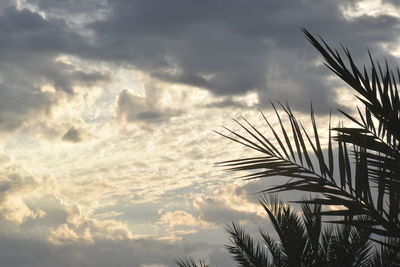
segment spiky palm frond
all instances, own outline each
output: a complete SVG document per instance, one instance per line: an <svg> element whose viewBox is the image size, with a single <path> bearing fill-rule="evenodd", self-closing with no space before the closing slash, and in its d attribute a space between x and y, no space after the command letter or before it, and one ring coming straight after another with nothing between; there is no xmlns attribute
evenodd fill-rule
<svg viewBox="0 0 400 267"><path fill-rule="evenodd" d="M176 260L176 263L178 267L209 267L209 266L205 261L201 260L200 259L197 263L193 258L189 258L181 260Z"/></svg>
<svg viewBox="0 0 400 267"><path fill-rule="evenodd" d="M287 183L264 190L264 192L275 192L297 190L321 194L320 196L308 201L308 203L330 206L342 206L346 208L319 212L321 215L342 216L350 216L355 218L338 222L364 229L381 236L400 237L400 102L395 75L389 69L387 63L385 69L371 60L372 68L370 75L365 68L361 71L356 67L348 50L343 48L346 56L348 67L337 50L332 49L322 40L318 41L308 31L304 30L308 39L319 51L325 59L327 66L340 78L350 85L359 95L358 97L365 107L365 115L359 110L359 120L342 111L346 117L358 125L358 128L337 127L329 130L327 153L323 151L314 114L313 108L311 108L311 118L312 134L308 133L301 123L295 118L289 106L280 104L288 123L283 123L282 116L273 104L280 131L274 128L262 112L260 112L271 133L270 137L262 133L243 117L244 123L236 121L247 134L243 134L227 129L232 135L220 134L235 142L239 143L262 154L257 157L245 158L218 163L232 171L250 171L250 174L244 175L244 179L252 179L276 176L285 176L293 179ZM337 160L333 155L333 142L337 142ZM337 131L337 136L332 137L331 130ZM359 214L364 216L362 220L356 218ZM400 80L400 71L397 71L398 80ZM291 133L291 139L287 133Z"/></svg>
<svg viewBox="0 0 400 267"><path fill-rule="evenodd" d="M384 67L374 62L370 54L371 69L369 74L365 67L361 70L357 68L351 55L347 48L343 48L349 67L347 67L337 50L332 50L322 39L319 43L308 31L304 30L305 34L312 45L319 51L326 61L326 65L344 81L360 94L356 97L366 106L364 114L359 110L359 120L342 111L345 116L358 125L358 128L335 128L338 132L337 141L355 145L356 171L355 181L368 192L369 180L378 186L377 208L379 212L384 213L384 201L387 200L386 207L389 211L387 219L394 223L399 223L400 176L400 100L397 85L400 81L400 72L398 67L396 73L390 70L386 61Z"/></svg>
<svg viewBox="0 0 400 267"><path fill-rule="evenodd" d="M386 61L384 68L380 64L374 62L370 53L371 70L369 74L365 67L361 70L356 66L352 57L348 49L342 47L346 57L347 65L337 50L329 47L322 38L319 42L314 36L304 29L303 31L310 42L321 54L325 60L325 65L335 73L335 74L360 94L357 97L364 105L366 109L365 117L360 113L361 121L357 120L345 113L343 114L360 126L366 132L359 132L358 135L363 137L372 142L361 144L362 147L368 146L373 150L375 145L376 150L398 158L400 135L400 100L397 85L400 80L400 72L398 68L396 74L390 70ZM378 121L376 126L372 118L372 116ZM350 137L354 136L353 133Z"/></svg>
<svg viewBox="0 0 400 267"><path fill-rule="evenodd" d="M259 244L255 244L252 238L240 227L235 224L227 228L231 236L232 244L228 248L240 266L276 266L280 267L301 266L313 267L326 266L338 267L347 266L373 266L373 258L371 242L368 238L370 233L365 230L359 230L352 226L347 225L343 226L338 226L334 231L332 227L321 228L321 216L319 212L321 209L321 205L315 205L307 203L301 205L302 215L291 209L290 206L277 199L274 195L270 196L262 195L260 201L268 215L271 223L278 236L277 241L268 233L260 228L260 233L263 238L266 247L272 257L272 263L262 265L262 261L267 262L267 258L266 253Z"/></svg>
<svg viewBox="0 0 400 267"><path fill-rule="evenodd" d="M272 257L272 266L287 266L286 261L287 263L287 258L285 254L284 253L281 243L275 240L268 234L262 230L260 230L261 236L263 237L265 244L269 251Z"/></svg>
<svg viewBox="0 0 400 267"><path fill-rule="evenodd" d="M228 250L233 256L234 260L239 263L240 266L245 267L266 267L270 266L269 260L266 252L262 246L254 241L251 236L244 231L244 229L235 223L233 223L225 228L229 234L231 243L231 245L225 246Z"/></svg>
<svg viewBox="0 0 400 267"><path fill-rule="evenodd" d="M321 194L323 197L308 200L307 203L335 206L344 206L348 209L321 211L322 215L344 216L349 215L369 215L369 224L374 226L386 219L383 214L378 212L377 208L370 201L370 187L361 187L359 181L355 183L350 164L350 157L346 143L340 143L338 147L338 172L341 179L335 179L335 170L333 162L332 141L328 146L327 164L322 149L313 111L311 119L314 135L314 142L311 136L293 114L289 107L281 106L290 124L288 130L280 119L279 124L283 134L289 130L293 133L293 141L287 140L276 132L263 114L262 114L278 145L274 145L266 136L259 131L249 122L245 120L247 125L238 122L249 136L230 131L234 136L222 135L232 140L264 154L262 157L256 157L226 161L217 163L233 171L252 171L242 177L246 179L253 179L267 177L285 176L295 178L284 184L263 190L262 192L276 192L292 190L298 190ZM297 157L293 151L290 157L287 149L292 146L292 150L297 151ZM349 188L348 184L357 184L356 188ZM312 157L317 158L317 163L312 162ZM312 149L313 155L309 152L308 148ZM295 150L292 143L297 144ZM355 225L360 223L354 221ZM384 230L379 229L379 233Z"/></svg>
<svg viewBox="0 0 400 267"><path fill-rule="evenodd" d="M274 261L277 266L280 266L276 263L284 261L286 266L299 266L307 260L307 247L308 239L307 239L305 227L301 219L295 212L291 210L290 206L285 204L277 199L274 195L268 198L263 194L260 199L261 204L267 213L275 230L279 237L281 244L280 246L281 250L281 254L278 259L274 254ZM270 240L271 239L268 234L261 230L261 234L270 250L275 248Z"/></svg>
<svg viewBox="0 0 400 267"><path fill-rule="evenodd" d="M329 253L328 257L331 264L335 266L371 266L372 260L372 255L371 251L372 247L372 242L369 240L370 232L366 230L360 229L355 228L348 225L341 225L336 228L333 236L331 237L331 241Z"/></svg>
<svg viewBox="0 0 400 267"><path fill-rule="evenodd" d="M380 247L380 250L376 250L375 255L373 259L374 263L374 267L391 267L400 266L400 255L396 250L396 248L400 246L400 239L394 239L390 238L384 241L386 245Z"/></svg>
<svg viewBox="0 0 400 267"><path fill-rule="evenodd" d="M326 254L323 246L326 244L320 243L324 241L322 237L327 236L326 231L329 231L329 229L322 231L321 209L321 205L312 205L307 203L301 204L301 209L303 213L302 220L304 225L306 229L307 239L307 245L305 249L305 254L306 262L310 262L309 266L321 266L325 265Z"/></svg>
<svg viewBox="0 0 400 267"><path fill-rule="evenodd" d="M331 242L334 237L334 231L332 225L328 225L324 230L321 235L320 240L320 247L319 245L320 251L318 261L316 266L325 266L329 267L334 265L329 263L331 262L330 261L329 256L333 254L332 242Z"/></svg>

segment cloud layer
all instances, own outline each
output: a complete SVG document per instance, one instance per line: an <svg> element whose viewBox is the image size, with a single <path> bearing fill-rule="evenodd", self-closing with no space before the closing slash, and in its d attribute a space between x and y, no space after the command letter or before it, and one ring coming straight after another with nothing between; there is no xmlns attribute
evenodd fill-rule
<svg viewBox="0 0 400 267"><path fill-rule="evenodd" d="M256 108L265 108L266 115L271 116L267 104L271 100L288 101L307 129L310 102L316 107L318 122L325 122L330 108L344 107L351 111L355 104L352 96L332 74L322 66L318 55L303 37L300 26L320 34L336 47L341 43L349 47L359 64L368 63L366 47L379 59L386 57L393 66L398 63L399 4L395 1L304 0L271 1L211 0L198 1L168 0L66 0L62 1L36 0L9 0L0 2L0 167L0 248L3 252L0 261L1 266L174 266L174 258L194 255L202 257L215 265L231 267L232 263L222 246L228 242L223 227L232 220L240 221L253 233L266 222L264 213L252 193L271 185L273 181L233 182L232 176L213 167L214 162L246 155L250 152L211 132L221 125L232 126L230 118L247 117L261 130L265 130Z"/></svg>

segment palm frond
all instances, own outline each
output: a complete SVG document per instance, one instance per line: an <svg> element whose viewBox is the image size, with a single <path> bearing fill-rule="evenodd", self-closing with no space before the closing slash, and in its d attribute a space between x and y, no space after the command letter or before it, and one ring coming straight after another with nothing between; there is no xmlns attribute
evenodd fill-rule
<svg viewBox="0 0 400 267"><path fill-rule="evenodd" d="M186 258L188 259L178 260L176 262L177 266L180 267L209 267L209 265L204 262L206 261L200 260L197 262L192 258Z"/></svg>
<svg viewBox="0 0 400 267"><path fill-rule="evenodd" d="M282 252L286 261L289 266L294 266L302 264L306 259L304 252L306 251L307 244L308 240L306 234L306 229L299 216L295 212L290 209L290 206L285 204L277 199L273 194L269 198L262 194L259 201L267 213L275 230L279 237L282 244ZM265 241L267 236L263 231L262 235Z"/></svg>
<svg viewBox="0 0 400 267"><path fill-rule="evenodd" d="M387 63L383 67L372 59L370 53L371 71L367 71L366 67L358 69L348 49L342 46L344 57L335 49L330 48L323 39L318 40L305 29L304 33L310 42L322 55L326 66L358 93L357 97L365 109L364 113L358 108L359 118L342 111L340 112L357 126L352 128L347 128L342 125L332 129L329 121L328 151L324 151L315 118L313 107L311 107L311 135L306 129L294 116L289 106L280 104L283 114L272 104L281 132L277 132L261 111L261 114L271 134L262 133L247 120L243 123L236 121L247 134L227 130L234 136L222 135L262 154L256 157L225 161L217 164L233 171L249 171L241 178L252 179L281 176L291 178L288 182L263 190L262 192L277 192L295 190L317 193L319 196L307 202L311 204L329 206L344 206L344 209L321 211L320 215L341 216L349 216L364 215L369 224L364 224L359 220L339 220L338 223L359 227L378 235L393 237L400 237L400 101L397 85L400 81L400 71L397 69L396 75L390 70ZM333 142L337 142L337 159L334 161ZM331 136L331 130L336 131L336 136ZM284 123L283 116L286 116L288 123ZM288 133L293 134L290 139Z"/></svg>
<svg viewBox="0 0 400 267"><path fill-rule="evenodd" d="M251 236L246 233L243 228L236 224L237 223L233 223L225 228L230 237L231 245L227 245L226 247L233 256L234 260L239 263L240 266L247 267L262 267L269 266L269 262L267 254L263 247L254 241Z"/></svg>
<svg viewBox="0 0 400 267"><path fill-rule="evenodd" d="M400 240L398 239L397 239L390 238L385 240L383 245L380 248L380 250L376 250L375 253L373 260L374 262L374 267L389 267L400 266L400 255L398 252L398 248L400 245Z"/></svg>
<svg viewBox="0 0 400 267"><path fill-rule="evenodd" d="M307 234L309 242L312 248L313 253L318 254L319 252L319 245L322 227L321 209L321 205L319 204L315 204L313 205L309 203L304 203L301 205L301 209L303 213L303 222L307 231ZM303 200L307 202L307 199Z"/></svg>
<svg viewBox="0 0 400 267"><path fill-rule="evenodd" d="M265 244L269 251L272 257L272 261L275 266L285 266L287 262L287 257L284 253L283 249L282 244L275 240L267 233L264 230L260 229L260 233L264 240Z"/></svg>

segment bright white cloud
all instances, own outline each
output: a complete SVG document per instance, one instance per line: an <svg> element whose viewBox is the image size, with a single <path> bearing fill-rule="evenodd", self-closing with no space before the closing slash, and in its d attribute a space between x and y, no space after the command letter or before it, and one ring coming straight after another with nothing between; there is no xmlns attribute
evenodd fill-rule
<svg viewBox="0 0 400 267"><path fill-rule="evenodd" d="M363 0L361 1L351 1L343 7L343 13L347 18L352 19L365 15L376 17L383 15L388 15L396 17L400 17L400 11L399 6L394 5L391 1L377 0Z"/></svg>
<svg viewBox="0 0 400 267"><path fill-rule="evenodd" d="M199 218L196 218L191 214L181 210L177 210L173 212L165 212L167 213L161 215L159 223L162 226L166 226L170 228L174 228L182 226L185 227L190 227L196 229L202 228L204 229L217 227L211 223L204 221Z"/></svg>

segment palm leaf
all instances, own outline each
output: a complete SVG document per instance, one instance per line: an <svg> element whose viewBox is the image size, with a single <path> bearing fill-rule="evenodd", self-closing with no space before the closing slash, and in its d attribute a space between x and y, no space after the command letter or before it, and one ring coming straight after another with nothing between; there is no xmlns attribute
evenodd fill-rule
<svg viewBox="0 0 400 267"><path fill-rule="evenodd" d="M331 205L343 205L345 209L319 212L321 215L338 216L353 215L366 215L372 224L367 230L379 235L399 237L400 229L400 103L397 85L400 81L400 70L396 71L397 77L389 68L387 62L382 66L374 61L369 53L371 64L370 72L366 67L358 68L348 49L342 46L344 56L337 50L332 48L322 39L318 40L305 29L304 33L310 42L323 56L326 66L358 93L357 97L365 109L364 115L358 108L359 118L340 111L348 119L357 125L353 129L342 126L331 129L338 133L333 137L329 131L327 155L323 150L313 109L311 106L311 118L312 134L308 133L304 126L295 118L289 106L280 104L283 114L272 104L281 132L275 130L262 112L262 117L267 124L270 133L262 133L246 120L246 125L236 121L248 136L229 130L232 136L222 135L230 139L262 154L262 156L246 159L240 159L219 163L219 165L234 171L249 171L243 178L248 179L282 176L290 178L289 182L266 189L261 192L275 192L297 190L321 194L322 198L317 198L310 204ZM337 142L337 166L334 166L332 142ZM346 224L361 227L359 221L345 220ZM283 116L287 117L287 125L285 125ZM287 135L292 132L292 141ZM347 147L354 147L351 151Z"/></svg>
<svg viewBox="0 0 400 267"><path fill-rule="evenodd" d="M269 266L269 261L266 253L263 248L257 243L255 243L251 236L246 233L243 228L233 222L232 224L226 227L226 231L229 233L231 244L226 246L228 250L233 256L234 260L239 263L240 266L247 267L262 267Z"/></svg>
<svg viewBox="0 0 400 267"><path fill-rule="evenodd" d="M204 260L199 260L198 263L192 258L187 258L189 259L177 260L176 262L177 266L180 267L208 267L210 266L203 261Z"/></svg>

